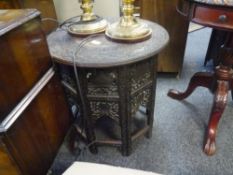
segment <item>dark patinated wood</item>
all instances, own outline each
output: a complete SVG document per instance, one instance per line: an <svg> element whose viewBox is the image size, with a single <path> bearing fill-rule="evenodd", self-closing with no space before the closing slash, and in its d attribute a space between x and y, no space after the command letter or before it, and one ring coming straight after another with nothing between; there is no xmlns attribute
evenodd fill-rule
<svg viewBox="0 0 233 175"><path fill-rule="evenodd" d="M0 3L0 9L12 9L27 8L31 8L38 9L41 13L41 17L44 18L52 18L56 20L57 18L55 8L53 1L54 0L42 0L44 1L38 0L1 0ZM57 22L47 20L42 22L42 27L45 32L48 33L57 28Z"/></svg>
<svg viewBox="0 0 233 175"><path fill-rule="evenodd" d="M83 117L85 120L85 130L88 145L91 145L90 149L92 153L97 153L96 146L101 146L106 145L120 147L123 155L128 156L132 151L132 141L142 135L146 134L150 138L152 133L154 113L154 107L156 83L156 72L153 70L156 65L156 61L152 56L146 60L132 64L104 69L98 68L79 68L78 71L82 93L84 97L85 107L79 101L78 103L82 106L82 110L85 110ZM98 120L105 116L109 117L117 123L121 129L121 140L107 139L103 140L96 137L93 128ZM133 133L132 130L132 121L140 105L145 105L148 110L146 126ZM68 83L68 88L66 87L70 94L70 96L77 96L76 91L70 89L76 89L73 76L69 77L63 76L64 81ZM69 71L73 71L71 66ZM82 134L79 129L78 132Z"/></svg>
<svg viewBox="0 0 233 175"><path fill-rule="evenodd" d="M141 18L150 20L160 24L166 28L170 36L170 42L167 47L163 50L159 56L158 61L158 66L157 71L162 72L181 73L183 64L184 53L186 44L187 35L189 23L184 17L180 16L176 9L177 4L178 0L138 0L136 2L140 9Z"/></svg>
<svg viewBox="0 0 233 175"><path fill-rule="evenodd" d="M148 40L132 44L126 43L112 42L103 35L99 35L89 39L79 52L75 54L75 52L78 48L78 44L80 44L84 38L80 38L68 35L66 31L59 29L48 36L48 41L51 54L54 59L60 67L65 73L62 74L63 80L63 85L65 86L70 97L76 98L83 95L83 102L77 100L82 109L81 113L85 123L85 128L88 145L91 145L90 149L92 153L97 153L97 146L107 145L120 147L123 155L126 156L130 155L132 151L132 142L139 137L146 134L150 139L153 125L156 82L156 73L155 68L157 63L157 59L156 55L165 47L169 39L167 32L160 26L154 23L144 20L153 30L152 37ZM99 121L107 118L119 127L118 138L109 137L101 138L96 135L96 126ZM146 108L145 119L144 127L138 128L133 127L133 122L140 107ZM81 92L78 91L75 82L75 78L73 72L73 60L77 68L79 81ZM79 128L76 132L80 132Z"/></svg>
<svg viewBox="0 0 233 175"><path fill-rule="evenodd" d="M215 73L197 72L192 78L190 82L186 91L181 93L181 92L174 90L170 90L167 95L174 99L181 100L188 97L195 89L195 88L200 86L205 87L211 90L214 94L214 99L207 130L206 137L204 145L204 152L208 155L213 155L216 151L216 136L218 124L226 106L228 93L229 90L233 90L232 82L233 78L232 68L233 62L233 44L232 40L233 38L233 34L231 31L233 28L232 18L233 12L233 8L229 6L225 5L219 5L219 6L207 3L200 3L199 2L185 0L180 12L185 15L191 20L197 23L208 26L212 27L215 29L228 31L223 47L221 48L221 52L219 56L220 61L220 65L216 67ZM221 17L225 15L224 19Z"/></svg>
<svg viewBox="0 0 233 175"><path fill-rule="evenodd" d="M41 24L39 16L40 13L36 10L10 10L6 11L0 11L0 51L0 85L0 174L19 175L45 175L49 169L66 134L71 123L70 112L66 102L60 82L52 67L51 57L50 57L45 36L41 28Z"/></svg>
<svg viewBox="0 0 233 175"><path fill-rule="evenodd" d="M122 66L126 64L131 64L137 62L142 61L159 53L168 44L169 38L167 31L165 31L163 27L156 23L151 22L147 20L142 20L142 22L145 22L153 31L151 38L145 41L134 43L133 44L127 43L114 42L106 38L104 34L94 35L85 41L87 44L80 50L79 54L74 55L79 46L85 38L81 37L74 37L68 34L64 26L64 29L59 29L55 32L51 33L48 37L48 41L50 52L52 56L55 61L67 65L73 65L73 57L78 57L75 59L75 63L78 67L93 68L105 68L117 66ZM108 19L109 23L114 23L117 19ZM98 49L98 54L95 53ZM112 55L110 60L109 55Z"/></svg>

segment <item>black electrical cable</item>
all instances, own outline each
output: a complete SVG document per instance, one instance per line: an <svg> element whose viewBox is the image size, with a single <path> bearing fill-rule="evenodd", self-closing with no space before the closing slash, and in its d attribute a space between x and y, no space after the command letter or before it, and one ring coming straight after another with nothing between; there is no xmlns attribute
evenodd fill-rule
<svg viewBox="0 0 233 175"><path fill-rule="evenodd" d="M90 40L91 39L104 34L100 33L102 34L94 34L87 37L82 40L79 44L76 50L73 54L72 60L73 64L73 69L75 77L75 82L82 105L83 109L82 108L83 116L87 116L86 111L86 107L85 102L80 84L80 81L78 72L76 62L75 60L78 53L83 48L85 44L87 44ZM67 29L70 25L75 24L77 24L81 21L75 21L73 20L81 16L76 16L71 18L70 18L62 23L60 24L57 19L51 18L43 18L42 21L50 21L57 22L59 27L57 28L67 31ZM87 149L88 148L95 143L96 143L95 139L94 141L85 146L85 147L81 150L82 156ZM85 119L83 121L83 125L81 129L81 135L83 134L85 126L86 126ZM67 28L63 28L64 25ZM66 25L69 24L68 26Z"/></svg>
<svg viewBox="0 0 233 175"><path fill-rule="evenodd" d="M82 109L83 115L83 116L87 116L86 111L86 107L85 102L82 91L80 84L80 81L77 69L77 67L75 59L78 53L83 47L84 45L90 41L90 39L94 38L98 36L102 35L104 34L94 34L96 35L91 35L85 38L81 41L73 55L72 61L73 63L73 68L75 76L76 84L76 86L78 90L79 96L80 94L80 99L82 104L83 110ZM86 124L87 123L83 123L84 128ZM83 132L83 126L82 128L81 135Z"/></svg>
<svg viewBox="0 0 233 175"><path fill-rule="evenodd" d="M46 18L42 18L41 22L42 21L52 21L57 23L58 27L58 29L62 29L66 31L67 31L67 28L72 24L79 23L80 21L80 19L81 15L79 15L68 19L61 23L56 19L54 18L48 18L50 17ZM79 20L74 20L77 19ZM67 25L68 23L68 27ZM56 28L55 30L57 30Z"/></svg>

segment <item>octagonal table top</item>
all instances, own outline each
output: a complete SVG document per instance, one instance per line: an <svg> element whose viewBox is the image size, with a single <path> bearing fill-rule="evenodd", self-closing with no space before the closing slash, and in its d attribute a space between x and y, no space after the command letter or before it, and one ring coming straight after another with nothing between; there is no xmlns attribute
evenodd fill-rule
<svg viewBox="0 0 233 175"><path fill-rule="evenodd" d="M203 3L211 5L217 5L228 6L232 6L233 8L233 0L192 0L190 1L200 2L198 3Z"/></svg>

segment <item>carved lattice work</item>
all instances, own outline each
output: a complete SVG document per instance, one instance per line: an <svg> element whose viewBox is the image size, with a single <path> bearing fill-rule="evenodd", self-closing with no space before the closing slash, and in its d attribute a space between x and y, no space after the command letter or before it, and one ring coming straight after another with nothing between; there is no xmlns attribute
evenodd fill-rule
<svg viewBox="0 0 233 175"><path fill-rule="evenodd" d="M135 115L134 114L138 111L140 105L144 106L144 107L148 108L151 92L151 88L148 88L134 95L131 100L131 114Z"/></svg>
<svg viewBox="0 0 233 175"><path fill-rule="evenodd" d="M100 71L96 72L89 72L87 73L88 85L87 93L90 97L90 94L93 98L98 97L115 96L119 96L118 91L118 87L116 82L117 78L117 76L116 72L105 72Z"/></svg>
<svg viewBox="0 0 233 175"><path fill-rule="evenodd" d="M147 85L151 83L152 83L153 79L152 78L152 73L150 69L150 63L148 62L144 62L146 63L135 65L130 69L130 79L131 89L131 93L135 93L134 92L141 89Z"/></svg>
<svg viewBox="0 0 233 175"><path fill-rule="evenodd" d="M132 78L131 83L132 92L133 92L143 87L147 84L151 82L151 74L152 73L148 72L144 74L140 77L138 77Z"/></svg>
<svg viewBox="0 0 233 175"><path fill-rule="evenodd" d="M118 122L119 122L119 104L116 102L97 101L91 101L90 103L91 115L94 120L96 120L100 118L100 117L107 116Z"/></svg>
<svg viewBox="0 0 233 175"><path fill-rule="evenodd" d="M145 107L148 107L150 101L151 93L152 95L151 88L149 88L143 91L143 100L141 101L141 105Z"/></svg>
<svg viewBox="0 0 233 175"><path fill-rule="evenodd" d="M88 89L88 95L97 96L95 95L106 96L117 96L118 94L118 88L115 86L103 87L89 86Z"/></svg>

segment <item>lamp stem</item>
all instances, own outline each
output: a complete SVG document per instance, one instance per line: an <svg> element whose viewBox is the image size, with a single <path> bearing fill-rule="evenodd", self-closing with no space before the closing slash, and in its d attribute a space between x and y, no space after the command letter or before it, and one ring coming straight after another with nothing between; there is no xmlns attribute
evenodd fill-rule
<svg viewBox="0 0 233 175"><path fill-rule="evenodd" d="M82 3L80 7L83 11L83 14L81 16L81 20L84 21L88 21L95 20L96 18L96 17L93 12L93 0L82 0L81 3Z"/></svg>
<svg viewBox="0 0 233 175"><path fill-rule="evenodd" d="M135 11L135 7L134 4L135 0L123 0L122 3L122 11L123 15L118 22L112 24L107 28L106 33L107 37L108 37L114 40L130 42L141 41L145 39L147 39L151 36L152 32L151 28L141 20L137 18L134 15Z"/></svg>

